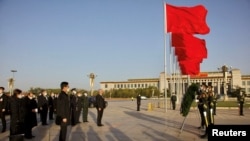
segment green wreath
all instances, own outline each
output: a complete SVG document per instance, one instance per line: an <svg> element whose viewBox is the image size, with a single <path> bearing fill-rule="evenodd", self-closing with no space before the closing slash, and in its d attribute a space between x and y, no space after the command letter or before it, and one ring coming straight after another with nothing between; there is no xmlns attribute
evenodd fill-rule
<svg viewBox="0 0 250 141"><path fill-rule="evenodd" d="M197 92L199 87L198 85L193 83L193 84L190 85L187 90L184 96L183 95L183 99L181 105L181 111L180 111L182 115L182 116L186 117L188 114L190 110L190 108L194 99L195 99L196 92Z"/></svg>

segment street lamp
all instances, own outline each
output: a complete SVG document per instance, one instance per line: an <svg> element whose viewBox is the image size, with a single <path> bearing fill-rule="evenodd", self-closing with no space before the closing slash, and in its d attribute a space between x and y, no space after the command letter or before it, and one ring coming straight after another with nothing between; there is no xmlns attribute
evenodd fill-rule
<svg viewBox="0 0 250 141"><path fill-rule="evenodd" d="M88 74L90 75L86 75L89 77L90 81L91 92L91 96L93 96L94 80L94 79L98 76L93 73Z"/></svg>
<svg viewBox="0 0 250 141"><path fill-rule="evenodd" d="M14 73L18 71L16 70L11 70L12 74L13 72L12 78L10 78L8 84L10 91L10 96L13 95L14 83Z"/></svg>
<svg viewBox="0 0 250 141"><path fill-rule="evenodd" d="M224 65L220 68L217 69L220 70L221 70L223 74L223 85L224 97L224 101L227 101L228 99L228 97L226 88L227 84L226 86L227 82L227 74L229 71L229 67L225 65Z"/></svg>

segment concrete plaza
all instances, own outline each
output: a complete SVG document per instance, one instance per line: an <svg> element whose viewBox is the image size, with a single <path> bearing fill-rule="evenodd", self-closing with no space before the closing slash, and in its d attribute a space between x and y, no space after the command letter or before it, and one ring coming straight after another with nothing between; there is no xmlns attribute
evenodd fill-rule
<svg viewBox="0 0 250 141"><path fill-rule="evenodd" d="M181 115L178 106L176 110L171 110L168 103L167 110L160 105L156 106L152 109L148 109L148 103L153 103L156 101L148 100L142 100L141 110L136 112L136 101L126 100L108 100L109 103L107 108L105 109L102 121L105 126L99 127L96 124L96 108L89 108L88 123L80 123L74 126L68 126L68 140L71 141L205 141L208 139L202 139L198 136L203 135L204 131L197 128L200 124L199 113L197 109L191 109L185 121L185 125L183 122L185 118ZM250 125L250 109L244 109L245 116L238 116L238 109L221 108L217 110L217 114L215 117L215 124L246 124ZM60 127L56 125L52 119L47 126L41 126L40 121L37 127L33 128L33 133L36 137L29 141L58 141L59 131ZM8 129L5 133L0 133L0 141L8 141L9 131ZM7 117L8 126L6 127L9 128L9 117ZM2 127L0 123L0 130Z"/></svg>

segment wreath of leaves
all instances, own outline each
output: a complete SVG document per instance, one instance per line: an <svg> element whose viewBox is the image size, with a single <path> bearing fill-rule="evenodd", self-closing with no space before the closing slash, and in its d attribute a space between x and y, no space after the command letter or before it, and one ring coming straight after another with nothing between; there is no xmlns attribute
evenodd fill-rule
<svg viewBox="0 0 250 141"><path fill-rule="evenodd" d="M198 85L193 83L193 84L190 85L187 90L184 96L183 95L183 99L181 105L181 111L180 111L182 115L182 116L186 117L188 114L190 110L190 108L194 99L195 99L196 92L197 92L199 87Z"/></svg>

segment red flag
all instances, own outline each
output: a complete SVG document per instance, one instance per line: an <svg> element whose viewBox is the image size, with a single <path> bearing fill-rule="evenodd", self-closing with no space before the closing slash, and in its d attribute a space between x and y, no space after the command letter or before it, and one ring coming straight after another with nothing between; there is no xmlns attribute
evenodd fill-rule
<svg viewBox="0 0 250 141"><path fill-rule="evenodd" d="M180 69L183 75L196 75L200 73L200 63L195 61L180 61L179 63Z"/></svg>
<svg viewBox="0 0 250 141"><path fill-rule="evenodd" d="M179 7L167 4L166 5L166 19L167 27L167 32L179 33L198 34L207 34L211 31L210 30L206 23L206 18L207 12L206 8L202 5L198 5L191 7Z"/></svg>
<svg viewBox="0 0 250 141"><path fill-rule="evenodd" d="M186 34L176 33L172 33L172 46L176 47L175 48L175 55L176 55L181 58L185 57L186 58L199 58L204 59L202 58L207 58L207 53L206 44L205 40L197 38L192 35Z"/></svg>

